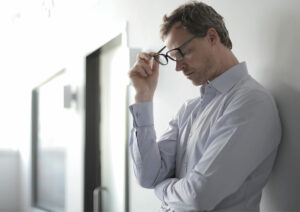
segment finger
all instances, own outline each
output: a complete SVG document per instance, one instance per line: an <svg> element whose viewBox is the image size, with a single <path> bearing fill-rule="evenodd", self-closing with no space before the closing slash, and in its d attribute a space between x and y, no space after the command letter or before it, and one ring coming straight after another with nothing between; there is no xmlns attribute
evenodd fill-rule
<svg viewBox="0 0 300 212"><path fill-rule="evenodd" d="M129 73L129 77L131 78L135 76L144 77L146 78L148 75L147 76L146 72L139 70L133 70Z"/></svg>
<svg viewBox="0 0 300 212"><path fill-rule="evenodd" d="M132 77L134 76L147 77L147 73L142 69L140 68L135 68L130 72L129 76Z"/></svg>
<svg viewBox="0 0 300 212"><path fill-rule="evenodd" d="M151 75L152 74L151 65L146 62L148 61L146 61L142 59L142 60L137 61L134 67L137 68L141 68L149 75Z"/></svg>
<svg viewBox="0 0 300 212"><path fill-rule="evenodd" d="M142 52L138 54L138 59L147 60L148 62L151 58L151 55L148 53Z"/></svg>
<svg viewBox="0 0 300 212"><path fill-rule="evenodd" d="M147 69L147 65L145 64L140 63L136 64L134 68L130 71L129 75L130 77L138 75L143 77L147 77L149 75L146 70Z"/></svg>
<svg viewBox="0 0 300 212"><path fill-rule="evenodd" d="M152 57L158 54L154 52L150 52L149 55Z"/></svg>
<svg viewBox="0 0 300 212"><path fill-rule="evenodd" d="M151 75L152 74L152 70L150 64L143 60L139 61L139 63L145 70L147 74Z"/></svg>
<svg viewBox="0 0 300 212"><path fill-rule="evenodd" d="M143 52L141 53L139 53L138 58L137 57L138 61L142 60L145 61L149 66L150 64L150 62L152 58L153 54L156 54L153 52L147 53Z"/></svg>
<svg viewBox="0 0 300 212"><path fill-rule="evenodd" d="M159 63L154 59L153 58L152 67L152 72L157 72L159 69ZM157 56L158 58L159 60L159 55Z"/></svg>

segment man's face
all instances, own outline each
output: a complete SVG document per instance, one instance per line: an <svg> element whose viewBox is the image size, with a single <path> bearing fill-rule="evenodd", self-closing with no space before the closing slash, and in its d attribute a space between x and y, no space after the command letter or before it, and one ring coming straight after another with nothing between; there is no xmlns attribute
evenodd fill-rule
<svg viewBox="0 0 300 212"><path fill-rule="evenodd" d="M195 38L183 48L181 49L184 55L183 60L176 62L176 71L182 71L185 76L192 81L193 85L201 85L207 83L207 81L212 79L216 73L216 65L214 53L214 47L210 41L208 35L203 38ZM180 46L195 35L190 33L182 27L179 27L181 23L176 23L172 28L168 34L166 38L166 45L169 50L176 48Z"/></svg>

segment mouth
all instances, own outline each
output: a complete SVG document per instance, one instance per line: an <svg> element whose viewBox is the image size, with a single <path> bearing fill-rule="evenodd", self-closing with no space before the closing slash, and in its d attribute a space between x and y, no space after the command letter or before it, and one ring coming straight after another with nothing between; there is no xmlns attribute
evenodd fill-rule
<svg viewBox="0 0 300 212"><path fill-rule="evenodd" d="M192 78L192 74L195 72L187 72L189 73L184 73L187 78L190 79Z"/></svg>
<svg viewBox="0 0 300 212"><path fill-rule="evenodd" d="M192 72L188 72L190 73L184 73L185 76L189 76L194 73Z"/></svg>

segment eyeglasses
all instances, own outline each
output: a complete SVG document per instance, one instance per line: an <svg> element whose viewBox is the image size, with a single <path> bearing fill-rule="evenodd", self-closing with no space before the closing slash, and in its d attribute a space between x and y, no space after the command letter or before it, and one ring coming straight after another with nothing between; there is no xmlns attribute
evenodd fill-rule
<svg viewBox="0 0 300 212"><path fill-rule="evenodd" d="M197 37L198 37L198 35L194 35L194 36L181 45L180 47L172 49L166 52L166 54L160 53L167 47L165 46L161 49L153 56L156 61L160 64L163 65L167 65L168 63L168 59L170 59L174 61L181 61L184 57L185 56L182 51L181 49L183 48L194 39Z"/></svg>

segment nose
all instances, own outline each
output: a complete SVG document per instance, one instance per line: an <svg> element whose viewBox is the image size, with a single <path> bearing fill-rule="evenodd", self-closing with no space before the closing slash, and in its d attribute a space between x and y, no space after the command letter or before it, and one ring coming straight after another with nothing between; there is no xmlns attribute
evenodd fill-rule
<svg viewBox="0 0 300 212"><path fill-rule="evenodd" d="M183 61L176 61L176 71L183 71L185 68L185 63L184 65Z"/></svg>

